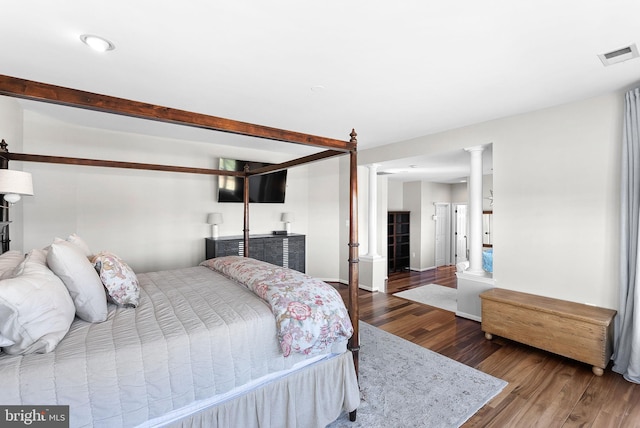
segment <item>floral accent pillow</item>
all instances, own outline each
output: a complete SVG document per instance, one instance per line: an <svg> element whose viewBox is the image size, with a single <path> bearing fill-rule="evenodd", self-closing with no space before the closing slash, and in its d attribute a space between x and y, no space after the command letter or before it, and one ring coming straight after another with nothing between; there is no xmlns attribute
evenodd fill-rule
<svg viewBox="0 0 640 428"><path fill-rule="evenodd" d="M322 281L297 271L253 259L236 256L228 256L206 260L201 264L243 284L269 305L275 317L280 345L285 357L294 352L309 355L319 354L327 349L336 341L350 338L353 333L353 328L342 298L336 289Z"/></svg>
<svg viewBox="0 0 640 428"><path fill-rule="evenodd" d="M139 302L139 285L137 277L134 271L123 261L115 254L108 252L101 252L93 256L91 260L107 292L109 300L120 306L127 307L137 307Z"/></svg>

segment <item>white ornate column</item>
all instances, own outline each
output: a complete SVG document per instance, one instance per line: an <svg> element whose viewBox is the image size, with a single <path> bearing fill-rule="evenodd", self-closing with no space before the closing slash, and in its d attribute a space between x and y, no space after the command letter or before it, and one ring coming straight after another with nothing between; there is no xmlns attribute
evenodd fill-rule
<svg viewBox="0 0 640 428"><path fill-rule="evenodd" d="M496 286L492 274L485 272L482 267L483 207L483 146L478 146L465 149L470 155L470 174L468 184L469 196L468 207L469 229L469 269L457 273L457 306L456 315L462 317L481 322L481 300L478 296L483 292Z"/></svg>
<svg viewBox="0 0 640 428"><path fill-rule="evenodd" d="M367 165L368 171L368 223L367 227L368 237L368 253L360 257L360 277L359 286L364 289L374 292L379 291L386 291L386 259L377 253L378 241L377 235L378 227L378 179L377 174L378 164Z"/></svg>
<svg viewBox="0 0 640 428"><path fill-rule="evenodd" d="M470 155L469 199L469 267L466 272L473 274L483 275L484 271L482 267L483 210L483 157L482 159L484 149L481 145L465 149Z"/></svg>

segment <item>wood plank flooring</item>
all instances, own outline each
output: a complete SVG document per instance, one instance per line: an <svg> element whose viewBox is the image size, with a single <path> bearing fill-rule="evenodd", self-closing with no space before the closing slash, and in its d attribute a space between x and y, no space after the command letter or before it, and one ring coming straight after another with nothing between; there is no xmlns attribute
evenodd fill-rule
<svg viewBox="0 0 640 428"><path fill-rule="evenodd" d="M445 267L423 272L406 272L389 274L388 293L371 293L360 289L360 316L361 320L479 370L509 382L505 389L467 421L464 427L640 427L640 385L628 382L620 375L611 371L610 366L602 377L595 376L588 365L498 337L490 341L486 340L478 322L458 317L454 313L392 296L396 292L432 283L456 288L455 267ZM346 285L334 284L346 300L347 290Z"/></svg>

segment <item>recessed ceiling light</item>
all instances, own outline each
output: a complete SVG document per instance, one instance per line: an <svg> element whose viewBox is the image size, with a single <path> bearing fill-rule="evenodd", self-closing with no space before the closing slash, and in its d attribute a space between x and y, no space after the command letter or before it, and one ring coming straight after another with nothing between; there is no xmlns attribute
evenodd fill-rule
<svg viewBox="0 0 640 428"><path fill-rule="evenodd" d="M100 52L104 52L116 49L115 48L115 45L108 40L99 36L84 34L80 36L81 41L90 47L94 50Z"/></svg>

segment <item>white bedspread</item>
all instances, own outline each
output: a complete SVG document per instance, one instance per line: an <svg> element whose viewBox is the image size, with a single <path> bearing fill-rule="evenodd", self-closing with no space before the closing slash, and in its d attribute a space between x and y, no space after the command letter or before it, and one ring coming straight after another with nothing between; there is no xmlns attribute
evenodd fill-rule
<svg viewBox="0 0 640 428"><path fill-rule="evenodd" d="M205 267L194 267L170 271L139 274L141 289L140 305L135 309L110 307L107 321L95 325L76 319L67 335L52 353L21 356L0 355L0 404L70 405L70 420L73 427L117 427L133 426L184 406L194 401L225 392L268 373L292 367L305 356L297 354L284 358L277 340L274 318L268 306L250 291Z"/></svg>

